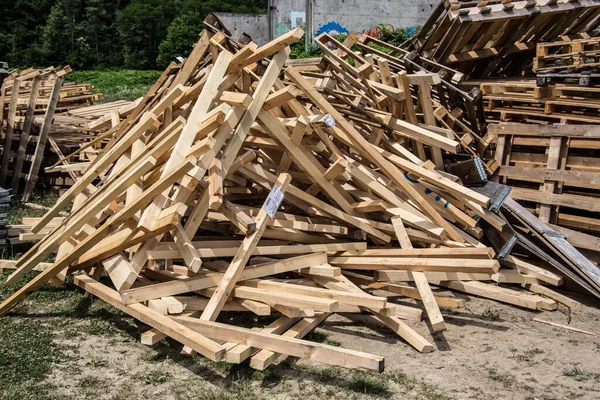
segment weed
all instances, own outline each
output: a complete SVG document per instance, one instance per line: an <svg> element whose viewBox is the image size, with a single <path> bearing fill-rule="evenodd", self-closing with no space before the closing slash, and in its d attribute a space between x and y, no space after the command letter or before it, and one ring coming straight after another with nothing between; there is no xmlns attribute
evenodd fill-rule
<svg viewBox="0 0 600 400"><path fill-rule="evenodd" d="M99 319L93 319L88 328L88 332L93 335L98 335L98 336L111 334L119 331L113 326L113 325L106 321Z"/></svg>
<svg viewBox="0 0 600 400"><path fill-rule="evenodd" d="M85 364L93 368L106 367L108 364L108 362L104 360L92 359Z"/></svg>
<svg viewBox="0 0 600 400"><path fill-rule="evenodd" d="M382 376L368 373L361 371L357 371L352 374L349 389L357 393L374 395L376 396L386 394L388 391L388 385Z"/></svg>
<svg viewBox="0 0 600 400"><path fill-rule="evenodd" d="M532 348L534 349L527 350L523 352L523 354L516 355L514 358L518 361L525 362L533 362L534 360L535 355L543 354L545 352L541 349L537 348Z"/></svg>
<svg viewBox="0 0 600 400"><path fill-rule="evenodd" d="M571 377L577 381L583 381L595 378L597 379L600 375L587 371L586 371L576 366L574 366L574 367L568 370L563 371L563 376Z"/></svg>
<svg viewBox="0 0 600 400"><path fill-rule="evenodd" d="M151 385L162 384L168 382L174 376L168 372L161 369L157 369L149 373L142 377L142 380L147 384L153 384Z"/></svg>
<svg viewBox="0 0 600 400"><path fill-rule="evenodd" d="M415 387L418 383L414 378L410 377L404 373L402 372L396 372L396 373L392 375L391 380L404 388L408 390L411 390L415 388Z"/></svg>
<svg viewBox="0 0 600 400"><path fill-rule="evenodd" d="M333 346L340 347L341 343L337 341L328 338L329 335L325 332L321 330L317 329L316 329L312 331L304 338L307 340L315 342L322 343Z"/></svg>
<svg viewBox="0 0 600 400"><path fill-rule="evenodd" d="M499 373L494 369L489 369L488 372L488 378L492 380L497 382L502 383L505 388L509 388L513 386L515 384L516 380L514 376L508 373Z"/></svg>
<svg viewBox="0 0 600 400"><path fill-rule="evenodd" d="M483 317L491 321L498 321L500 318L500 310L491 307L487 307L483 310L482 315Z"/></svg>
<svg viewBox="0 0 600 400"><path fill-rule="evenodd" d="M101 381L98 377L94 376L86 376L79 381L79 386L85 388L95 387L99 385L100 385Z"/></svg>

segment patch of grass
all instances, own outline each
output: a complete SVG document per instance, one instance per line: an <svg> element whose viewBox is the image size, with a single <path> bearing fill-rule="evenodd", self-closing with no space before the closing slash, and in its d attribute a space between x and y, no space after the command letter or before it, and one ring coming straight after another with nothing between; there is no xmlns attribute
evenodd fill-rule
<svg viewBox="0 0 600 400"><path fill-rule="evenodd" d="M488 378L494 381L501 383L505 388L509 388L513 386L515 384L516 380L514 376L508 373L498 373L497 370L493 369L488 369Z"/></svg>
<svg viewBox="0 0 600 400"><path fill-rule="evenodd" d="M92 359L85 364L93 368L106 367L108 364L108 362L104 360L94 359Z"/></svg>
<svg viewBox="0 0 600 400"><path fill-rule="evenodd" d="M102 382L102 380L97 377L92 375L88 375L83 378L79 381L79 386L83 388L93 388L99 386Z"/></svg>
<svg viewBox="0 0 600 400"><path fill-rule="evenodd" d="M518 361L525 362L533 362L534 360L535 355L543 354L544 350L537 348L532 348L534 349L527 350L522 353L524 354L519 354L513 357Z"/></svg>
<svg viewBox="0 0 600 400"><path fill-rule="evenodd" d="M34 321L12 317L2 317L0 321L0 368L0 397L4 400L48 399L53 398L53 385L42 383L45 377L51 372L53 364L67 359L63 347L53 342L53 331L39 320Z"/></svg>
<svg viewBox="0 0 600 400"><path fill-rule="evenodd" d="M383 395L388 392L388 385L383 376L368 373L361 371L355 371L351 377L351 381L349 385L349 389L357 393L366 394L377 396Z"/></svg>
<svg viewBox="0 0 600 400"><path fill-rule="evenodd" d="M591 373L593 372L586 371L576 366L574 366L574 367L568 370L563 371L563 376L571 377L577 381L583 381L593 379L598 379L600 376L599 374Z"/></svg>
<svg viewBox="0 0 600 400"><path fill-rule="evenodd" d="M482 315L483 317L491 321L496 321L500 319L500 310L491 307L487 307L483 310Z"/></svg>
<svg viewBox="0 0 600 400"><path fill-rule="evenodd" d="M79 84L91 83L96 90L104 94L103 102L109 102L117 100L134 100L145 95L148 90L157 79L161 75L162 71L116 69L118 70L102 70L74 71L67 76L67 80L72 80Z"/></svg>
<svg viewBox="0 0 600 400"><path fill-rule="evenodd" d="M157 369L149 373L142 377L142 379L146 384L150 384L154 385L166 383L173 378L172 374L162 369Z"/></svg>
<svg viewBox="0 0 600 400"><path fill-rule="evenodd" d="M319 329L316 329L312 331L307 335L306 335L305 339L311 341L325 344L337 347L341 347L341 343L337 341L330 339L328 333L325 332Z"/></svg>

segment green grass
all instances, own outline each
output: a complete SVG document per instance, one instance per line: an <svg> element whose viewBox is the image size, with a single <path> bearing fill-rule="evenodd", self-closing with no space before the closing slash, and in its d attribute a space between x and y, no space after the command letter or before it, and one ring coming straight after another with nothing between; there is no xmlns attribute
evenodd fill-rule
<svg viewBox="0 0 600 400"><path fill-rule="evenodd" d="M93 85L97 91L104 94L103 102L110 102L118 100L134 100L144 95L161 74L163 71L145 70L137 70L115 69L113 70L101 70L75 71L67 75L65 79L81 84L89 83Z"/></svg>
<svg viewBox="0 0 600 400"><path fill-rule="evenodd" d="M587 371L584 370L576 366L574 366L574 367L568 370L563 371L563 376L571 377L577 381L583 381L593 379L599 379L600 375Z"/></svg>
<svg viewBox="0 0 600 400"><path fill-rule="evenodd" d="M51 372L54 364L67 361L66 347L58 344L54 341L55 327L52 323L52 318L43 318L29 319L10 314L0 318L0 389L0 400L52 399L53 386L42 381ZM23 305L18 307L16 311L27 309L28 305L39 304L48 301L57 301L71 296L62 291L46 285ZM0 283L0 300L12 294L16 289ZM4 282L10 271L0 274L0 282ZM31 274L24 279L31 279Z"/></svg>

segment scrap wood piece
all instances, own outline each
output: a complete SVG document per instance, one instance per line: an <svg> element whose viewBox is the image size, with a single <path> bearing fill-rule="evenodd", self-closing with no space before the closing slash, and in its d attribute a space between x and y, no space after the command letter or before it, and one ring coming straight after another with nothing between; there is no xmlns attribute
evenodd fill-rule
<svg viewBox="0 0 600 400"><path fill-rule="evenodd" d="M258 349L245 344L227 343L223 346L227 348L226 359L227 362L239 364L256 353L265 350ZM284 316L279 318L264 328L260 329L260 332L274 334L284 334L294 325L298 322L298 318L291 318Z"/></svg>
<svg viewBox="0 0 600 400"><path fill-rule="evenodd" d="M118 309L147 324L200 353L201 354L214 361L222 360L225 356L226 352L222 346L173 319L163 315L141 304L126 305L122 303L119 293L94 280L86 275L77 275L74 280L75 284L117 308Z"/></svg>
<svg viewBox="0 0 600 400"><path fill-rule="evenodd" d="M414 330L398 318L394 316L388 316L378 310L366 307L360 307L360 309L364 309L369 311L378 319L401 337L408 343L420 352L427 353L433 351L433 346ZM359 287L355 285L347 278L342 275L331 279L316 276L310 277L316 282L323 286L331 289L359 293L364 293Z"/></svg>
<svg viewBox="0 0 600 400"><path fill-rule="evenodd" d="M575 332L581 333L593 336L600 336L599 334L591 332L577 328L566 325L561 324L546 320L541 319L534 316L533 321L546 324L553 326L558 327L569 330Z"/></svg>
<svg viewBox="0 0 600 400"><path fill-rule="evenodd" d="M444 331L446 328L444 320L435 297L429 286L427 279L424 273L420 271L412 271L411 273L419 294L419 296L423 303L432 328L434 332ZM400 217L397 217L392 218L392 223L401 247L405 249L412 249L413 247Z"/></svg>
<svg viewBox="0 0 600 400"><path fill-rule="evenodd" d="M394 257L390 258L384 257L352 257L335 256L329 258L329 263L344 269L353 269L376 270L397 269L411 271L461 272L472 273L494 273L498 272L500 265L497 260L444 258L428 258Z"/></svg>
<svg viewBox="0 0 600 400"><path fill-rule="evenodd" d="M447 287L451 289L482 297L491 299L521 307L536 310L553 310L557 308L557 303L553 300L547 299L540 296L525 293L502 287L495 286L477 281L436 281L430 280L431 283L440 286Z"/></svg>
<svg viewBox="0 0 600 400"><path fill-rule="evenodd" d="M148 300L156 297L171 296L217 286L223 277L225 273L207 273L207 274L196 277L168 282L126 290L121 293L124 304L131 304ZM284 272L295 271L310 267L327 263L327 257L325 253L315 253L286 259L269 264L244 268L241 275L237 281L241 281L249 279L253 279Z"/></svg>
<svg viewBox="0 0 600 400"><path fill-rule="evenodd" d="M345 134L349 136L360 150L364 151L366 156L379 167L380 167L387 177L393 181L409 198L421 207L425 213L446 230L446 231L451 238L459 242L464 242L464 240L448 222L428 203L424 199L408 181L401 177L399 172L393 165L377 152L373 150L370 143L320 94L292 67L288 67L285 71L286 75L299 87L322 112L331 114Z"/></svg>
<svg viewBox="0 0 600 400"><path fill-rule="evenodd" d="M418 290L413 287L394 283L380 282L369 276L357 273L346 271L342 274L354 283L358 285L364 285L370 288L389 292L421 300L422 298ZM433 297L439 306L454 308L461 308L465 307L465 300L451 297L435 296ZM414 280L414 271L411 275Z"/></svg>
<svg viewBox="0 0 600 400"><path fill-rule="evenodd" d="M330 314L326 313L321 313L313 317L304 318L282 334L283 337L302 338L324 321ZM287 355L264 349L253 355L250 361L250 366L255 369L262 370L266 369L270 365L280 362L286 359Z"/></svg>
<svg viewBox="0 0 600 400"><path fill-rule="evenodd" d="M577 309L582 307L581 303L553 290L541 285L530 283L523 283L522 287L535 293L543 295L548 297L569 308Z"/></svg>
<svg viewBox="0 0 600 400"><path fill-rule="evenodd" d="M291 180L291 176L285 172L279 176L256 219L256 228L255 232L245 238L230 265L220 281L216 291L201 317L202 320L206 320L215 321L224 303L229 296L234 286L242 275L246 264L267 226L267 222L274 214L283 199L284 194Z"/></svg>
<svg viewBox="0 0 600 400"><path fill-rule="evenodd" d="M217 339L246 344L255 347L328 364L351 368L360 368L379 372L383 372L384 366L384 358L366 353L313 342L308 342L298 339L276 335L206 320L182 317L174 317L172 319L204 335Z"/></svg>

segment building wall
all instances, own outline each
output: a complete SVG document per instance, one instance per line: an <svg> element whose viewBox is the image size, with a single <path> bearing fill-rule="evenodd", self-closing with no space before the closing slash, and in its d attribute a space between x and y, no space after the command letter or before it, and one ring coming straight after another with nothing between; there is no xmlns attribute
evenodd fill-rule
<svg viewBox="0 0 600 400"><path fill-rule="evenodd" d="M313 31L314 36L324 32L340 33L361 32L373 35L377 34L376 27L379 23L389 24L392 28L416 28L424 23L440 0L313 0ZM216 13L219 17L233 33L234 37L239 37L242 32L247 32L259 45L268 42L268 20L265 15L257 16L246 14ZM305 0L274 0L275 7L273 25L274 36L277 37L298 26L304 26L306 22Z"/></svg>
<svg viewBox="0 0 600 400"><path fill-rule="evenodd" d="M238 39L244 33L248 34L253 40L253 41L259 45L265 44L269 41L268 32L268 18L267 14L254 14L232 13L222 13L214 13L223 23L231 33L234 39Z"/></svg>

